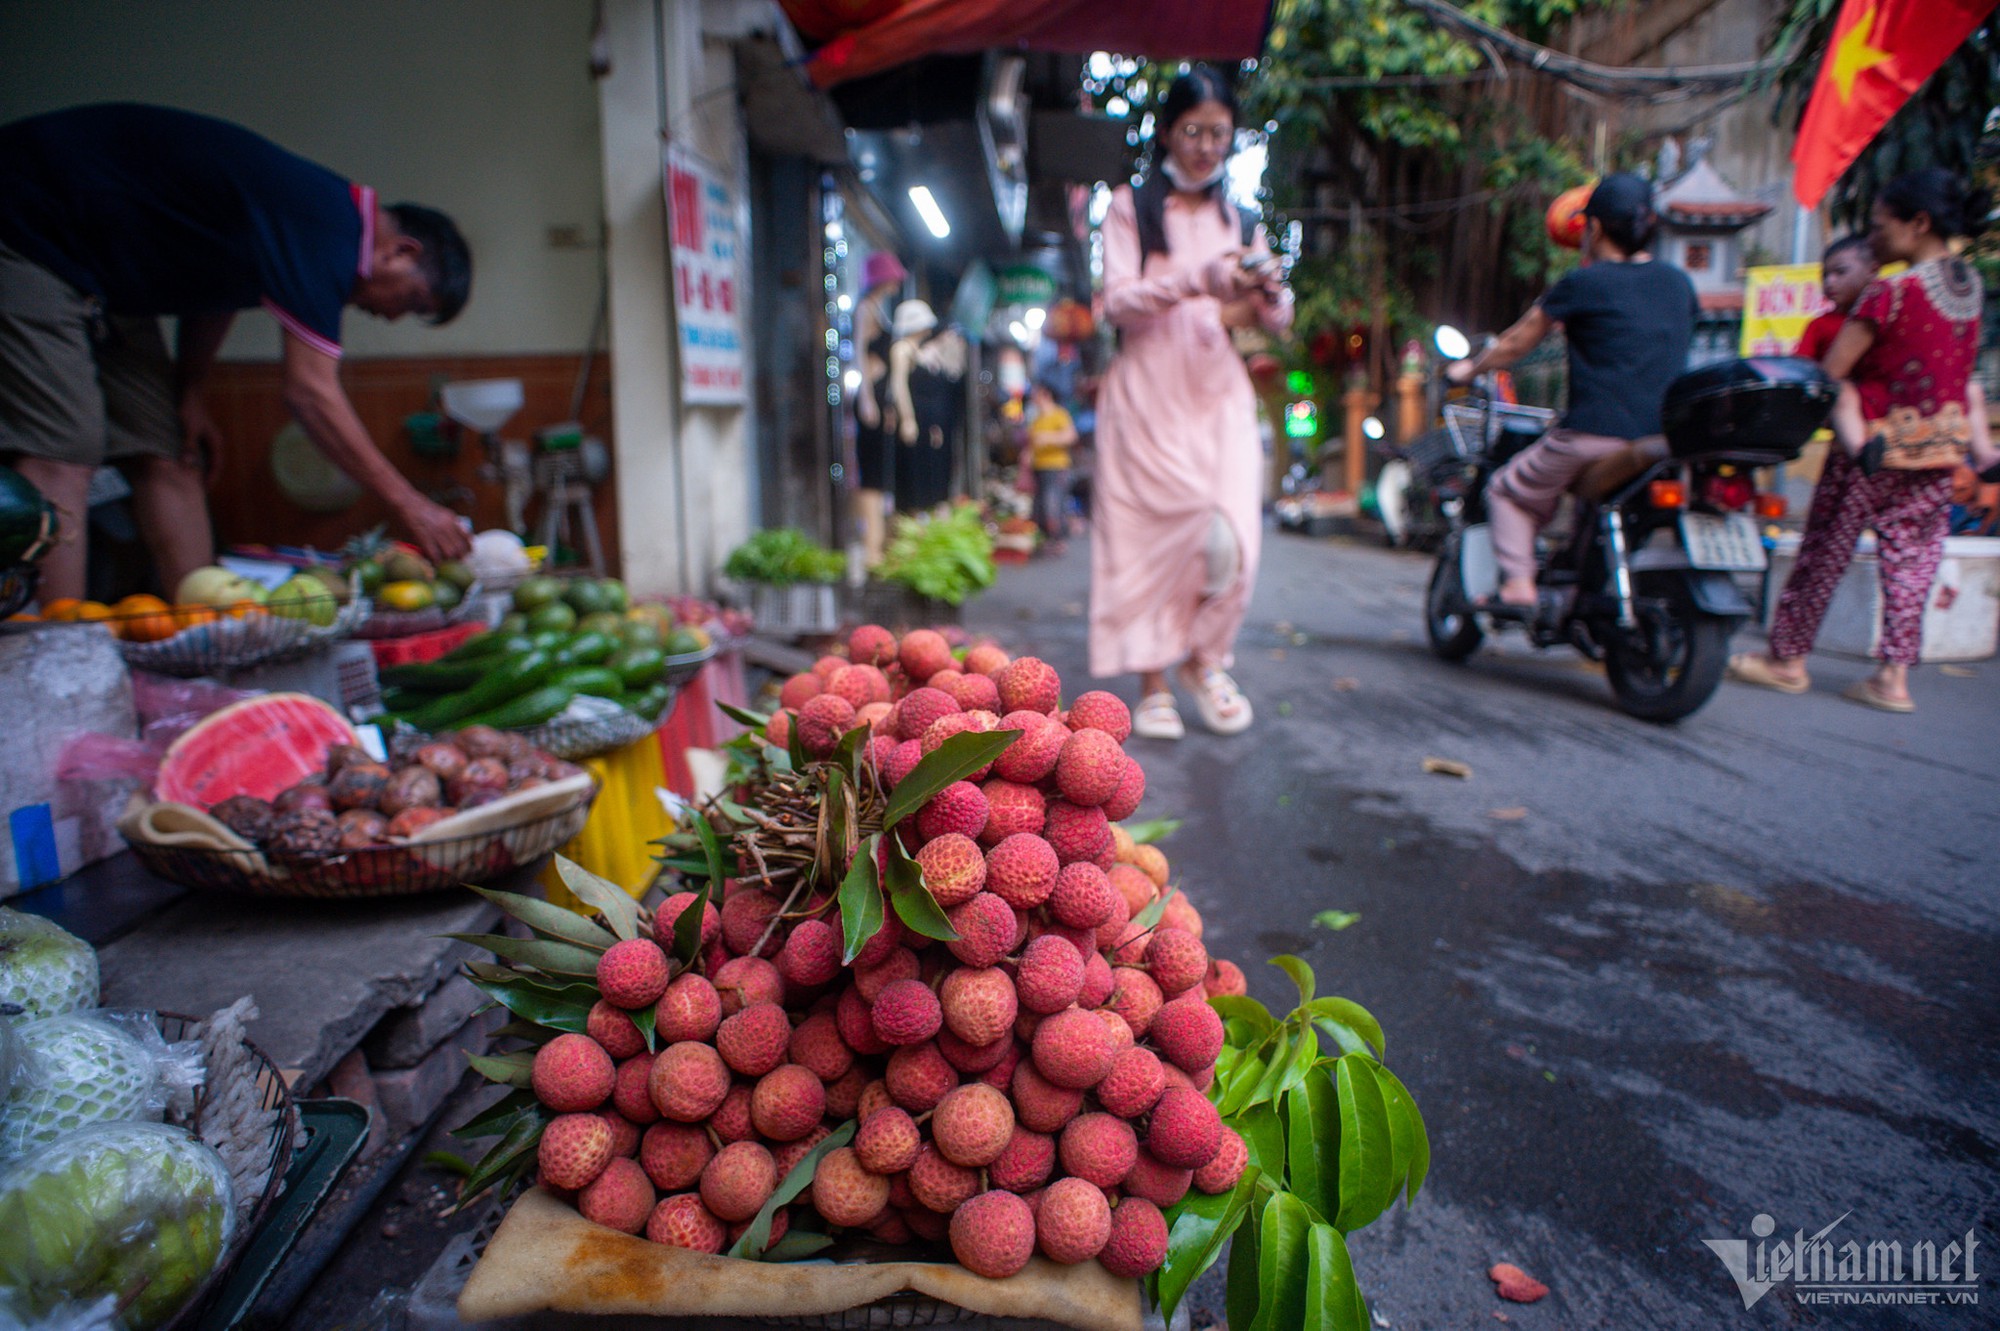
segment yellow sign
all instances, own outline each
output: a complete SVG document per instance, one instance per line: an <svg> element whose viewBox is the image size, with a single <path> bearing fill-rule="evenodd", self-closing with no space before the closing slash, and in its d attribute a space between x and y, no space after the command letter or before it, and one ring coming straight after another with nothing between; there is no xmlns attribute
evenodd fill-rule
<svg viewBox="0 0 2000 1331"><path fill-rule="evenodd" d="M1822 293L1819 263L1752 267L1747 270L1740 352L1743 356L1792 355L1810 321L1830 308Z"/></svg>

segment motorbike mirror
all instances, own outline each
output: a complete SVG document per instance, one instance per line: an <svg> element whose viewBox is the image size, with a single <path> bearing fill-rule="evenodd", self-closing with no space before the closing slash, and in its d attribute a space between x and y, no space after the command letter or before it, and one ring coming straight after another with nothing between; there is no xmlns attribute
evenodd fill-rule
<svg viewBox="0 0 2000 1331"><path fill-rule="evenodd" d="M1463 359L1470 354L1471 348L1469 340L1463 332L1450 325L1440 325L1434 335L1434 342L1438 351L1447 358L1454 361Z"/></svg>

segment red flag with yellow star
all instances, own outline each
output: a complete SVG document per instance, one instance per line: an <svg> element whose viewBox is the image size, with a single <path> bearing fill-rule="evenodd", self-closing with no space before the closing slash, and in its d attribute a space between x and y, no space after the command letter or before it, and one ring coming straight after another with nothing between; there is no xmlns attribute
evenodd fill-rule
<svg viewBox="0 0 2000 1331"><path fill-rule="evenodd" d="M1804 206L1812 208L1894 114L2000 4L2000 0L1845 0L1793 149L1795 195Z"/></svg>

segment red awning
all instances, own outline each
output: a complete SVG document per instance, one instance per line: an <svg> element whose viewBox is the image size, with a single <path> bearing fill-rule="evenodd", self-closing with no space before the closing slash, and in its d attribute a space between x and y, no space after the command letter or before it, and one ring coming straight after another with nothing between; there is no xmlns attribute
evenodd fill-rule
<svg viewBox="0 0 2000 1331"><path fill-rule="evenodd" d="M1244 60L1259 55L1268 23L1270 0L994 0L907 0L882 14L883 4L831 3L827 0L780 0L797 27L810 38L824 33L831 37L810 59L807 70L820 88L877 73L931 54L965 54L1001 46L1081 54L1101 50L1156 59ZM836 14L843 8L858 15L879 14L871 21L840 31Z"/></svg>

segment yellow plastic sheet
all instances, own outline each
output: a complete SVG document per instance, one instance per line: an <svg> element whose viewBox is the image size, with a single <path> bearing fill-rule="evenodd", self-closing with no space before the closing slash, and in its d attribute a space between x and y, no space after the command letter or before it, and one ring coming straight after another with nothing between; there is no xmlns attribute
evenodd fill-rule
<svg viewBox="0 0 2000 1331"><path fill-rule="evenodd" d="M621 887L636 899L642 896L656 875L658 847L648 843L673 831L675 826L655 791L666 784L659 739L650 733L620 750L581 762L600 782L600 792L583 831L557 852ZM574 911L582 904L563 886L552 861L541 877L549 900Z"/></svg>

